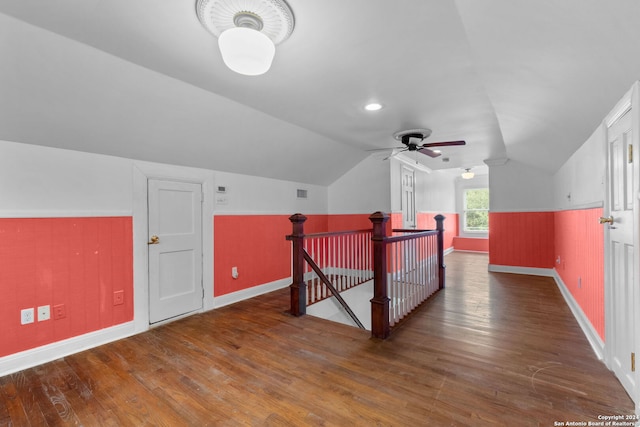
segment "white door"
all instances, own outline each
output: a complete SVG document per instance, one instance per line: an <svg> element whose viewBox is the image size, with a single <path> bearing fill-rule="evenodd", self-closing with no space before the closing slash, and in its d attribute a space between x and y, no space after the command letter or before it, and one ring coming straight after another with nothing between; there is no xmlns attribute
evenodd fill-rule
<svg viewBox="0 0 640 427"><path fill-rule="evenodd" d="M635 301L634 288L635 281L634 266L635 261L634 230L635 180L636 173L634 166L637 162L635 158L639 153L632 151L638 148L633 147L631 109L609 126L607 134L609 166L609 182L608 211L613 223L605 223L605 237L608 248L608 264L611 292L611 327L607 328L608 334L606 338L607 346L611 346L610 353L611 368L631 397L635 397L636 377L634 370L635 328L633 305Z"/></svg>
<svg viewBox="0 0 640 427"><path fill-rule="evenodd" d="M150 323L152 324L201 309L203 301L202 266L202 192L200 184L155 180L148 181L149 227L149 307Z"/></svg>
<svg viewBox="0 0 640 427"><path fill-rule="evenodd" d="M403 228L407 229L411 229L416 227L415 197L414 193L415 187L415 174L414 170L402 166L402 175L401 179L402 187L402 199L401 199L403 218Z"/></svg>

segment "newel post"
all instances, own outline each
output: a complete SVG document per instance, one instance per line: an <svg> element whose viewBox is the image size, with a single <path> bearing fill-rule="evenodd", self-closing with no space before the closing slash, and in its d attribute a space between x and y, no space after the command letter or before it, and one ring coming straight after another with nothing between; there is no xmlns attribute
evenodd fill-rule
<svg viewBox="0 0 640 427"><path fill-rule="evenodd" d="M444 263L444 222L445 218L442 214L437 214L434 218L436 222L436 228L438 232L437 243L437 257L439 269L439 289L443 289L445 286L445 271L446 267Z"/></svg>
<svg viewBox="0 0 640 427"><path fill-rule="evenodd" d="M387 254L385 241L386 233L386 224L389 219L388 215L381 212L375 212L369 218L373 225L372 237L373 249L374 289L374 297L370 300L371 304L371 316L372 336L376 338L385 339L389 336L390 332L389 315L389 301L387 283Z"/></svg>
<svg viewBox="0 0 640 427"><path fill-rule="evenodd" d="M308 219L304 215L297 213L288 218L292 224L292 234L286 238L292 241L292 283L290 286L290 310L292 315L297 316L301 316L306 314L306 302L307 298L306 291L306 283L304 279L304 222Z"/></svg>

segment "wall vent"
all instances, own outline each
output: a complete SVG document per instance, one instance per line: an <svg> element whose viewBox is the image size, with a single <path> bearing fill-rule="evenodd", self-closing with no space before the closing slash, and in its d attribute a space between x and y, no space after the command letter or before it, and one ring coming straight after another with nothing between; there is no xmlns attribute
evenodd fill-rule
<svg viewBox="0 0 640 427"><path fill-rule="evenodd" d="M306 199L307 197L307 190L303 189L297 189L297 198L302 198Z"/></svg>

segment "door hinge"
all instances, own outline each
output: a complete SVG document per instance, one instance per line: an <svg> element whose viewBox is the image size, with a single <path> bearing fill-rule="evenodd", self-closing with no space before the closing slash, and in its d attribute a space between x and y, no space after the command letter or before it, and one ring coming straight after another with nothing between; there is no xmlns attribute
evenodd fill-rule
<svg viewBox="0 0 640 427"><path fill-rule="evenodd" d="M633 145L629 144L628 147L628 163L633 163Z"/></svg>
<svg viewBox="0 0 640 427"><path fill-rule="evenodd" d="M631 354L631 372L635 372L635 354L633 351Z"/></svg>

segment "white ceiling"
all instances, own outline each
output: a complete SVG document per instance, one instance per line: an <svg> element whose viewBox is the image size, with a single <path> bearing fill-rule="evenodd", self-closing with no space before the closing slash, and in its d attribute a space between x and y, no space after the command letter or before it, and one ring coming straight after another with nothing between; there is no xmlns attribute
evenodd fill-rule
<svg viewBox="0 0 640 427"><path fill-rule="evenodd" d="M272 70L260 77L235 75L222 64L214 37L201 26L195 14L195 0L0 0L0 139L44 145L326 185L330 183L370 153L365 150L397 146L391 135L399 130L426 126L434 131L428 142L465 139L468 146L444 149L448 163L419 154L410 154L432 169L473 167L487 159L507 157L554 173L589 136L618 99L640 78L640 3L636 0L403 0L392 2L385 0L288 0L297 20L294 32L277 50ZM373 114L362 110L365 102L378 101L386 108Z"/></svg>

